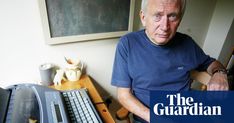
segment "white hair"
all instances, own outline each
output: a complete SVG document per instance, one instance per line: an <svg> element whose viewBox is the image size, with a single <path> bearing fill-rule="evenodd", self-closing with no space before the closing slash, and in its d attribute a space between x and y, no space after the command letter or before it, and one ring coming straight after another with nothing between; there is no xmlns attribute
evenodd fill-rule
<svg viewBox="0 0 234 123"><path fill-rule="evenodd" d="M186 0L181 0L181 8L182 6L181 11L181 17L183 17L185 11L186 5ZM147 7L148 1L149 0L142 0L141 6L141 10L144 12L145 12Z"/></svg>

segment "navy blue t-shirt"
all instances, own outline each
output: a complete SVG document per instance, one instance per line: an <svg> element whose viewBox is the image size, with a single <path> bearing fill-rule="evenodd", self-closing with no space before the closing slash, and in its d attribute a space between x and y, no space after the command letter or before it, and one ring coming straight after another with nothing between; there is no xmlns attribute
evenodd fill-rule
<svg viewBox="0 0 234 123"><path fill-rule="evenodd" d="M145 105L149 108L149 90L167 90L174 91L189 90L191 82L191 80L189 72L194 69L201 71L205 71L214 59L205 54L201 48L194 42L192 38L184 34L176 33L173 39L167 44L162 46L156 45L149 40L145 33L145 30L139 30L141 31L129 33L121 38L117 46L113 68L111 84L115 86L120 87L131 88L134 95Z"/></svg>

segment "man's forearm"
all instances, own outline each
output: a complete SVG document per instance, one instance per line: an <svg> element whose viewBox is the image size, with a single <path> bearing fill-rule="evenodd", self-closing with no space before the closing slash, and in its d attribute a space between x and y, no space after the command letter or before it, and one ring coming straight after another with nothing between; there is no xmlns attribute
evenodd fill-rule
<svg viewBox="0 0 234 123"><path fill-rule="evenodd" d="M150 118L150 115L149 108L148 108L142 104L139 100L135 98L136 97L132 95L130 88L118 88L118 99L121 104L127 109L131 112L145 120L149 122Z"/></svg>

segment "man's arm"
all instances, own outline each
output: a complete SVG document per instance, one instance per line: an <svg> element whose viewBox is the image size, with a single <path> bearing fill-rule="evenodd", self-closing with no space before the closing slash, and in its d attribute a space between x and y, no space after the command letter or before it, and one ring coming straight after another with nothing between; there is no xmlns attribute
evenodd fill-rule
<svg viewBox="0 0 234 123"><path fill-rule="evenodd" d="M131 112L140 117L148 122L149 122L150 119L150 115L149 108L148 108L141 103L134 95L132 95L130 88L124 88L118 87L117 90L117 94L119 102L127 109Z"/></svg>
<svg viewBox="0 0 234 123"><path fill-rule="evenodd" d="M208 84L207 85L207 90L228 90L229 87L228 84L227 76L225 67L218 61L217 60L213 62L212 62L207 69L207 71L211 76L211 78Z"/></svg>

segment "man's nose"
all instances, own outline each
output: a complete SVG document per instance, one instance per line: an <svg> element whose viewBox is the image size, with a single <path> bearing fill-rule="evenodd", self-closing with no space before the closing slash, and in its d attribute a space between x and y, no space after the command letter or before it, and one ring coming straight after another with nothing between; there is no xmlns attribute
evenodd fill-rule
<svg viewBox="0 0 234 123"><path fill-rule="evenodd" d="M169 22L168 24L169 21L167 16L163 16L165 17L162 17L160 25L161 30L166 31L169 29Z"/></svg>

